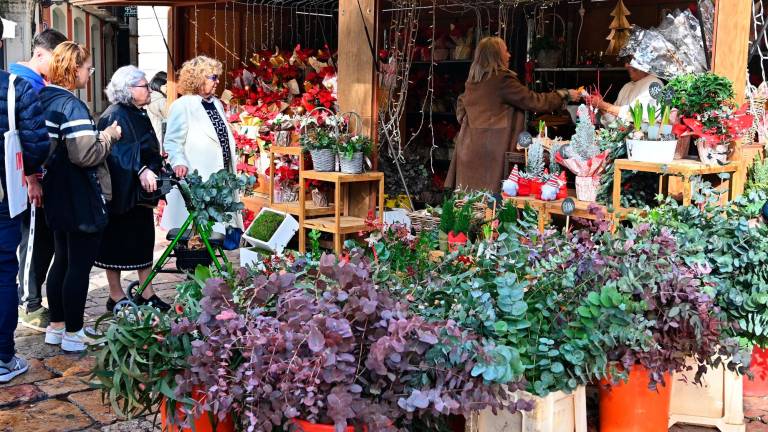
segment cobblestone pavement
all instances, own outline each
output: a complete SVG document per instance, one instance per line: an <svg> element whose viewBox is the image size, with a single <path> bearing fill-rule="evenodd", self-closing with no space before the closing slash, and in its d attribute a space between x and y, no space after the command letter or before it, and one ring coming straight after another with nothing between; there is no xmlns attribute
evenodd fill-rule
<svg viewBox="0 0 768 432"><path fill-rule="evenodd" d="M102 403L100 391L91 389L88 383L88 373L93 364L93 358L89 356L63 354L60 348L43 344L43 335L19 326L16 333L17 351L30 361L30 370L10 383L0 386L0 432L67 432L74 431L137 432L161 431L154 416L126 421L117 418L108 406ZM105 272L99 269L93 269L86 308L86 326L90 325L104 313L108 292ZM760 398L754 397L745 398L745 419L748 423L747 432L768 432L768 396ZM174 287L184 276L169 274L160 274L155 280L155 289L162 298L170 301L174 296ZM677 432L709 432L715 429L683 425L676 425L670 430ZM124 273L124 287L136 278L135 272ZM156 259L168 243L162 241L156 245ZM158 231L157 239L165 237ZM596 430L590 426L590 432Z"/></svg>

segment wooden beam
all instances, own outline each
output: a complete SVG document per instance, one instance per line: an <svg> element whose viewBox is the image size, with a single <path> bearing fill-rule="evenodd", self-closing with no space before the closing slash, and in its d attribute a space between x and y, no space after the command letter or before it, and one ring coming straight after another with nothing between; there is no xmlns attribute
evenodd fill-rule
<svg viewBox="0 0 768 432"><path fill-rule="evenodd" d="M373 135L376 118L375 91L376 85L375 61L366 37L366 26L375 50L376 44L379 0L339 0L339 36L338 59L338 98L339 108L341 112L353 111L359 114L363 120L363 133Z"/></svg>
<svg viewBox="0 0 768 432"><path fill-rule="evenodd" d="M169 108L171 103L177 99L176 80L177 71L173 63L172 58L178 62L180 68L181 62L179 44L180 31L179 33L176 27L181 25L180 14L180 8L176 6L171 6L168 11L168 31L167 35L168 49L172 55L167 58L167 77L166 92L167 96L166 103Z"/></svg>
<svg viewBox="0 0 768 432"><path fill-rule="evenodd" d="M717 0L716 3L712 53L712 72L724 76L733 81L736 100L739 105L744 103L747 74L747 59L750 33L751 29L751 0Z"/></svg>

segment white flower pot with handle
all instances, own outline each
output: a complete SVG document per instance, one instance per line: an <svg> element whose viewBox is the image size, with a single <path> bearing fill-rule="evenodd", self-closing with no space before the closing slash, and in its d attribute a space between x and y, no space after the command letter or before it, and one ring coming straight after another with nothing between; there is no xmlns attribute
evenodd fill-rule
<svg viewBox="0 0 768 432"><path fill-rule="evenodd" d="M677 146L677 140L652 141L627 139L626 143L629 160L642 162L661 163L671 163L675 158L675 150Z"/></svg>

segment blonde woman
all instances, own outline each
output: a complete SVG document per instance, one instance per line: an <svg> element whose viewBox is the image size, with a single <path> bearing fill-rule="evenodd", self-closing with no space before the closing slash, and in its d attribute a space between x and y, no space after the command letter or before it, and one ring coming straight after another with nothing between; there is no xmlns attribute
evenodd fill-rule
<svg viewBox="0 0 768 432"><path fill-rule="evenodd" d="M465 91L458 99L457 118L461 126L445 186L451 188L459 187L499 192L502 180L508 173L503 173L505 152L515 151L518 135L525 130L525 111L552 111L560 108L570 100L578 100L578 91L564 89L548 93L537 93L528 89L508 67L510 56L504 41L497 37L486 37L478 43L465 87Z"/></svg>
<svg viewBox="0 0 768 432"><path fill-rule="evenodd" d="M171 105L163 146L168 155L169 161L177 176L183 177L196 169L205 181L211 174L225 168L234 173L236 153L234 139L226 121L226 117L222 103L214 94L223 70L221 62L205 56L198 56L184 63L180 72L177 90L183 95ZM176 228L182 225L188 214L178 190L174 190L167 198L168 204L163 213L162 227L166 229ZM242 225L241 218L236 218L238 225Z"/></svg>
<svg viewBox="0 0 768 432"><path fill-rule="evenodd" d="M103 230L107 224L107 202L111 200L112 192L111 180L106 160L110 153L112 144L121 138L122 132L116 120L99 133L87 106L72 91L85 88L94 71L88 50L74 42L63 42L54 49L49 69L50 85L42 89L39 95L51 142L51 153L45 164L46 171L42 181L48 227L53 231L55 255L48 275L47 291L51 322L46 330L45 343L61 345L62 350L69 352L85 351L88 340L83 330L83 317L89 284L89 276L98 252Z"/></svg>

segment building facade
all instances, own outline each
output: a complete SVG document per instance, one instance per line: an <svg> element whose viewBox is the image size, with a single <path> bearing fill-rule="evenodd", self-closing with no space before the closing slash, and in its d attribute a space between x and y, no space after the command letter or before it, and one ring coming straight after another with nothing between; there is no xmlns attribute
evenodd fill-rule
<svg viewBox="0 0 768 432"><path fill-rule="evenodd" d="M125 12L125 8L112 7L108 8L100 8L88 6L76 6L67 1L5 0L0 3L0 16L17 23L14 38L5 40L5 47L0 54L0 64L5 68L12 63L25 60L30 57L32 40L36 33L47 28L53 28L65 34L69 39L85 46L89 49L95 70L87 88L77 91L78 96L97 114L102 112L108 105L104 89L114 71L122 65L137 62L137 17Z"/></svg>

